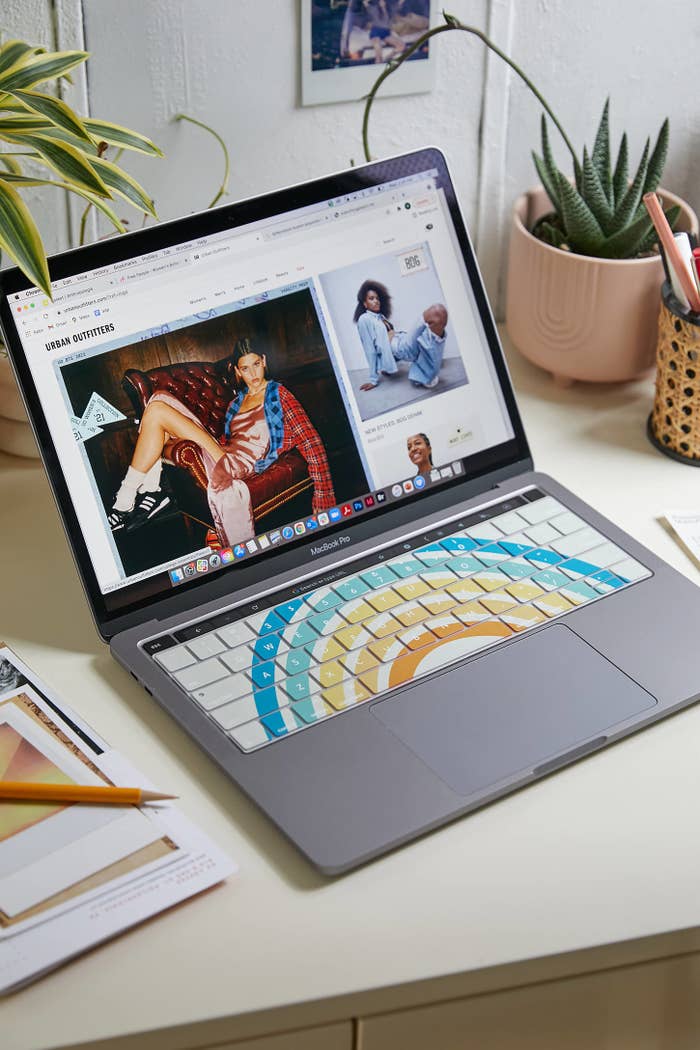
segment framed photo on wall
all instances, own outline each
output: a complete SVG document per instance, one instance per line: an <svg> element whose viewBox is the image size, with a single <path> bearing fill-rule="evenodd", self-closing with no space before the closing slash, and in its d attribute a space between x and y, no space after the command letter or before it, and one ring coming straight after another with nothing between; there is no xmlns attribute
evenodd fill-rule
<svg viewBox="0 0 700 1050"><path fill-rule="evenodd" d="M302 105L312 105L342 101L357 101L368 93L384 65L407 49L430 27L434 0L301 0L301 21ZM382 90L385 95L400 95L431 91L433 83L433 49L429 40L388 80Z"/></svg>

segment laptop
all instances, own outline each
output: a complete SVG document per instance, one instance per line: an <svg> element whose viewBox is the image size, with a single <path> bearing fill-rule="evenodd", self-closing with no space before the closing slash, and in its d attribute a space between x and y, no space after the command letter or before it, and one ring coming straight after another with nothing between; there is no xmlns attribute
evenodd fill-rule
<svg viewBox="0 0 700 1050"><path fill-rule="evenodd" d="M144 687L144 705L158 701L320 871L344 872L641 728L698 699L698 678L689 659L700 602L696 587L550 477L535 472L499 340L444 157L432 147L60 254L51 260L52 301L15 269L3 271L0 317L12 361L98 631L119 663Z"/></svg>

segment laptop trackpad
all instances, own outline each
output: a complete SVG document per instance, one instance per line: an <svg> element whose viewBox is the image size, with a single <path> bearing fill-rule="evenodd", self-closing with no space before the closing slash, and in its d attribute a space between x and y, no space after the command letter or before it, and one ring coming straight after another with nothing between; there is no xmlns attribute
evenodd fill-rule
<svg viewBox="0 0 700 1050"><path fill-rule="evenodd" d="M448 670L412 687L405 692L372 705L372 713L458 794L468 796L519 772L532 770L594 739L604 737L609 728L656 704L657 700L564 625L554 625L474 661L467 666Z"/></svg>

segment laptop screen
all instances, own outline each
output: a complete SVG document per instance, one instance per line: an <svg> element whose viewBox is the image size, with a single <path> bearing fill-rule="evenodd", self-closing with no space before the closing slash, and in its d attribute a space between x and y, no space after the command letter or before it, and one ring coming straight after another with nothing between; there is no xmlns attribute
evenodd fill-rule
<svg viewBox="0 0 700 1050"><path fill-rule="evenodd" d="M73 252L53 283L53 301L32 287L10 292L6 297L106 612L114 612L236 569L295 544L308 544L318 553L335 532L399 503L429 499L431 493L470 477L481 453L513 441L515 432L453 220L445 169L435 165L436 152L427 150L425 166L383 181L347 178L340 193L232 226L229 220L199 233L191 218L159 227L160 241L153 250L140 233L124 240L113 261Z"/></svg>

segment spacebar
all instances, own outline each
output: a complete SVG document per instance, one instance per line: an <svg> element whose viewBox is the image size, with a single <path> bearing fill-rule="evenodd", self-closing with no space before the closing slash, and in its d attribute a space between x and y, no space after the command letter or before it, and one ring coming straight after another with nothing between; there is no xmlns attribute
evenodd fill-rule
<svg viewBox="0 0 700 1050"><path fill-rule="evenodd" d="M419 676L444 666L513 635L511 629L498 620L489 620L477 625L467 628L444 639L439 639L419 650L405 654L390 662L359 675L360 682L375 695L408 682Z"/></svg>

